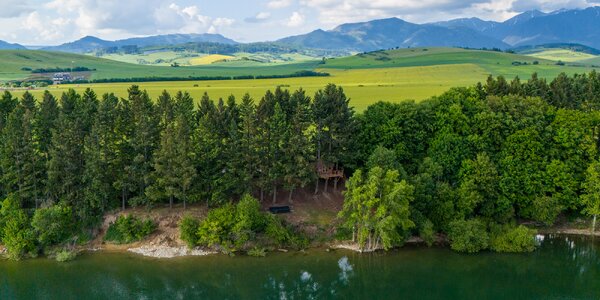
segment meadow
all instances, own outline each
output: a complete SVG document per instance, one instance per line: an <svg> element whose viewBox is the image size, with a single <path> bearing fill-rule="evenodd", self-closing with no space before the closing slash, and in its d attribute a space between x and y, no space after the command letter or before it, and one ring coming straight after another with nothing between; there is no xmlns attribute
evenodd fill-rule
<svg viewBox="0 0 600 300"><path fill-rule="evenodd" d="M104 78L108 76L119 77L125 74L135 74L139 76L142 70L152 71L161 76L188 74L195 76L230 76L246 74L289 74L299 70L313 70L330 73L330 77L312 77L246 80L154 82L135 83L147 91L155 99L164 89L173 93L180 90L187 91L197 100L206 92L214 99L223 98L233 95L238 99L247 92L257 101L263 96L266 90L272 90L278 87L293 89L304 88L310 95L330 82L342 86L351 100L351 104L357 111L361 111L374 102L380 101L399 102L409 100L419 101L440 94L452 87L473 85L479 82L484 82L489 75L502 75L510 79L516 76L526 80L536 71L540 77L553 78L562 72L571 74L588 72L593 68L589 65L558 65L552 60L500 52L471 50L448 48L415 48L371 53L342 58L329 59L323 64L318 61L309 61L259 66L253 61L234 61L195 67L172 68L129 64L90 57L85 66L98 68L93 77ZM107 84L85 84L52 86L47 89L58 96L71 87L80 92L87 88L92 88L99 94L111 92L120 97L124 97L132 83L111 83ZM42 88L31 91L38 98L43 92ZM15 95L23 94L24 90L14 90ZM52 56L57 63L57 59L62 56Z"/></svg>
<svg viewBox="0 0 600 300"><path fill-rule="evenodd" d="M265 75L288 75L299 71L315 69L319 64L317 60L265 66L255 65L251 66L237 65L211 65L173 68L169 66L152 66L121 62L87 55L80 55L67 53L26 50L0 50L0 81L21 80L31 76L30 72L23 69L53 68L57 67L66 68L81 66L96 70L92 73L91 79L131 78L148 77L199 77Z"/></svg>

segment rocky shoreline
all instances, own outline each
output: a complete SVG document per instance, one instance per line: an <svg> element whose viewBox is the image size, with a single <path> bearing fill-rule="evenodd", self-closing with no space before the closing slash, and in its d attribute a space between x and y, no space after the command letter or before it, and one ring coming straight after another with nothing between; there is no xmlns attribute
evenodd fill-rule
<svg viewBox="0 0 600 300"><path fill-rule="evenodd" d="M204 256L214 254L218 252L208 251L198 248L190 249L185 246L174 247L166 246L147 246L143 246L132 248L127 249L127 252L133 253L148 257L159 258L172 258L190 256Z"/></svg>

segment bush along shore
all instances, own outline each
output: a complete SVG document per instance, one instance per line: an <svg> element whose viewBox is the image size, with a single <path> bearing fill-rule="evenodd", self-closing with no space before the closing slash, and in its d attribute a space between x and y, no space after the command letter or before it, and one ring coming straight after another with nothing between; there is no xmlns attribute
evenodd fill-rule
<svg viewBox="0 0 600 300"><path fill-rule="evenodd" d="M303 90L289 91L279 88L256 100L249 97L213 100L206 93L197 103L184 91L171 96L167 91L154 101L134 84L127 98L116 98L112 93L99 96L89 89L81 95L70 89L58 99L46 92L41 100L26 92L19 100L6 91L0 98L0 204L0 240L11 260L50 254L60 260L72 260L74 250L97 239L108 212L135 208L182 207L185 211L190 203L208 208L204 215L180 217L167 231L180 226L180 238L192 249L199 247L230 253L243 250L257 257L279 247L302 249L319 239L350 241L358 251L397 248L416 236L429 245L441 236L447 238L453 251L472 253L484 250L504 252L528 252L536 248L535 231L522 225L551 226L561 219L590 219L590 232L594 231L596 215L600 212L600 164L598 157L600 122L600 76L595 72L570 77L562 74L549 83L535 75L525 81L490 77L485 83L467 88L457 88L422 102L375 103L359 114L354 113L342 88L330 84L310 98ZM308 189L328 196L343 187L343 202L318 230L329 235L312 234L285 218L264 213L265 208L285 197L287 203L302 202ZM158 225L153 221L123 215L106 228L104 243L131 243L151 237Z"/></svg>

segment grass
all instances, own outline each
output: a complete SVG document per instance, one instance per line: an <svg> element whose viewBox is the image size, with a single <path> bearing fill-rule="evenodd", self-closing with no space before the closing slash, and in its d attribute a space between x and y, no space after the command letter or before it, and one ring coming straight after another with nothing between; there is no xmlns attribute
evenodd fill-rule
<svg viewBox="0 0 600 300"><path fill-rule="evenodd" d="M575 51L568 49L540 49L538 50L534 50L527 52L522 53L534 57L547 60L559 61L568 62L580 62L585 60L597 58L597 56L590 54L582 52Z"/></svg>

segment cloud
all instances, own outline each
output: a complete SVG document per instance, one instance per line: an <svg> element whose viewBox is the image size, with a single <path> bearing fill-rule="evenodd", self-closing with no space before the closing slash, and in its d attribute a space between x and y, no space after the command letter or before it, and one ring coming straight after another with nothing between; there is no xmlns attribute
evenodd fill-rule
<svg viewBox="0 0 600 300"><path fill-rule="evenodd" d="M259 23L263 22L267 20L271 17L271 13L267 12L261 12L256 15L256 16L245 18L244 21L248 23Z"/></svg>
<svg viewBox="0 0 600 300"><path fill-rule="evenodd" d="M298 27L304 25L305 21L305 16L298 12L293 12L293 13L289 18L286 23L287 26L290 27Z"/></svg>
<svg viewBox="0 0 600 300"><path fill-rule="evenodd" d="M15 18L21 16L34 10L32 6L30 5L28 1L18 0L2 0L2 7L0 10L0 18Z"/></svg>
<svg viewBox="0 0 600 300"><path fill-rule="evenodd" d="M515 0L511 5L511 10L517 12L521 12L533 10L539 10L548 12L557 10L562 9L566 9L583 8L591 6L598 3L598 1L584 0L519 0Z"/></svg>
<svg viewBox="0 0 600 300"><path fill-rule="evenodd" d="M269 2L268 1L267 7L273 9L279 9L288 7L292 5L292 0L273 0Z"/></svg>
<svg viewBox="0 0 600 300"><path fill-rule="evenodd" d="M396 17L410 17L424 19L430 18L436 14L448 14L457 13L471 8L477 4L490 2L493 0L467 0L463 1L447 0L302 0L300 4L318 11L320 21L325 24L337 24L356 21L363 21L377 18Z"/></svg>

